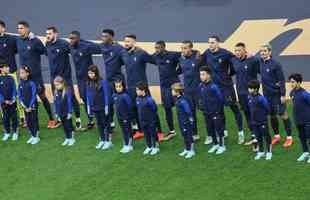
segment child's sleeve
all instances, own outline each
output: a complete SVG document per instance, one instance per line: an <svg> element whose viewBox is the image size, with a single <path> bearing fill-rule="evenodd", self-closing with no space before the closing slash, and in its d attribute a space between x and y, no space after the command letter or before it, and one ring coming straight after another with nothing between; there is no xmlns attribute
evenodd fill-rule
<svg viewBox="0 0 310 200"><path fill-rule="evenodd" d="M147 101L149 106L150 106L152 110L154 113L157 112L157 106L153 98L152 97L148 97Z"/></svg>
<svg viewBox="0 0 310 200"><path fill-rule="evenodd" d="M73 103L72 98L73 100L72 96L73 96L71 91L69 90L67 90L67 94L65 95L67 95L67 99L68 113L70 113L70 115L73 111L73 108L72 101Z"/></svg>
<svg viewBox="0 0 310 200"><path fill-rule="evenodd" d="M15 81L12 77L13 90L12 93L12 100L14 104L16 102L17 92Z"/></svg>
<svg viewBox="0 0 310 200"><path fill-rule="evenodd" d="M24 98L21 91L21 87L18 88L18 93L19 101L22 107L25 108L26 108L25 104L24 103Z"/></svg>
<svg viewBox="0 0 310 200"><path fill-rule="evenodd" d="M304 91L303 94L303 98L305 99L306 103L310 105L310 93L306 91Z"/></svg>
<svg viewBox="0 0 310 200"><path fill-rule="evenodd" d="M260 99L259 99L265 110L269 113L270 111L269 105L267 100L264 96L260 96Z"/></svg>
<svg viewBox="0 0 310 200"><path fill-rule="evenodd" d="M33 107L36 100L36 87L35 83L31 82L31 98L29 106L29 108Z"/></svg>
<svg viewBox="0 0 310 200"><path fill-rule="evenodd" d="M193 121L193 116L190 106L188 102L184 100L182 100L181 103L181 105L185 113L189 116L189 120L192 121Z"/></svg>
<svg viewBox="0 0 310 200"><path fill-rule="evenodd" d="M125 94L124 97L124 99L127 105L129 110L132 110L133 107L131 98L130 98L128 94Z"/></svg>
<svg viewBox="0 0 310 200"><path fill-rule="evenodd" d="M211 87L214 93L219 101L224 102L224 98L220 90L217 85L212 85L212 87Z"/></svg>
<svg viewBox="0 0 310 200"><path fill-rule="evenodd" d="M4 98L2 94L0 92L0 103L2 104L4 102Z"/></svg>

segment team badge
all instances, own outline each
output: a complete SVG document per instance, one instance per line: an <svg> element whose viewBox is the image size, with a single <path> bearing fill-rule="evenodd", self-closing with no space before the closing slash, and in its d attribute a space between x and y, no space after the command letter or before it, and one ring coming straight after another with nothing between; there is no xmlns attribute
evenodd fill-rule
<svg viewBox="0 0 310 200"><path fill-rule="evenodd" d="M134 57L134 61L137 61L137 57Z"/></svg>
<svg viewBox="0 0 310 200"><path fill-rule="evenodd" d="M27 48L29 50L31 50L31 46L28 45Z"/></svg>
<svg viewBox="0 0 310 200"><path fill-rule="evenodd" d="M166 63L169 64L170 62L170 60L166 60Z"/></svg>
<svg viewBox="0 0 310 200"><path fill-rule="evenodd" d="M247 71L248 67L246 64L244 67Z"/></svg>
<svg viewBox="0 0 310 200"><path fill-rule="evenodd" d="M61 51L58 49L56 49L56 52L59 53Z"/></svg>
<svg viewBox="0 0 310 200"><path fill-rule="evenodd" d="M113 52L111 50L110 54L111 58L113 56Z"/></svg>
<svg viewBox="0 0 310 200"><path fill-rule="evenodd" d="M219 63L222 63L222 59L220 57L218 60Z"/></svg>
<svg viewBox="0 0 310 200"><path fill-rule="evenodd" d="M270 70L269 67L268 69L267 67L266 72L268 72L269 74Z"/></svg>
<svg viewBox="0 0 310 200"><path fill-rule="evenodd" d="M83 53L81 52L78 54L81 56L83 56Z"/></svg>
<svg viewBox="0 0 310 200"><path fill-rule="evenodd" d="M4 42L3 47L6 48L7 46L6 42L5 44Z"/></svg>
<svg viewBox="0 0 310 200"><path fill-rule="evenodd" d="M195 67L195 63L192 63L192 67Z"/></svg>

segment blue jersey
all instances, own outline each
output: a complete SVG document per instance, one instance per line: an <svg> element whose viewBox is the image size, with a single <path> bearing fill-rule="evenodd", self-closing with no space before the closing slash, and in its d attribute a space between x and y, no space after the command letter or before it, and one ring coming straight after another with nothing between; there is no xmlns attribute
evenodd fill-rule
<svg viewBox="0 0 310 200"><path fill-rule="evenodd" d="M108 82L104 80L100 80L98 84L98 86L95 81L88 81L86 90L87 98L87 103L88 113L91 113L91 111L97 111L104 110L108 107L110 103L111 89Z"/></svg>
<svg viewBox="0 0 310 200"><path fill-rule="evenodd" d="M70 90L66 90L64 91L60 90L56 90L54 96L54 101L56 113L59 117L65 117L69 114L72 114L73 108L72 99L73 99L72 95L72 91Z"/></svg>
<svg viewBox="0 0 310 200"><path fill-rule="evenodd" d="M68 84L72 84L71 70L71 66L69 58L70 51L70 47L68 42L62 39L58 39L55 41L51 42L47 42L46 46L46 50L49 63L51 78L53 79L57 76L61 76L66 80Z"/></svg>
<svg viewBox="0 0 310 200"><path fill-rule="evenodd" d="M18 37L17 42L17 47L19 56L20 64L20 65L29 67L31 70L33 80L37 82L40 81L41 83L42 79L42 72L41 59L41 55L45 53L45 48L42 42L37 38L36 37L31 39L27 37L27 38Z"/></svg>
<svg viewBox="0 0 310 200"><path fill-rule="evenodd" d="M201 59L198 51L193 51L191 56L184 56L182 55L179 59L179 64L184 77L184 84L185 90L189 89L187 90L197 89L198 86L200 82L199 72L201 61Z"/></svg>
<svg viewBox="0 0 310 200"><path fill-rule="evenodd" d="M29 80L21 80L18 89L18 94L21 105L25 108L35 108L35 107L37 103L37 97L36 99L37 94L36 85L33 81Z"/></svg>
<svg viewBox="0 0 310 200"><path fill-rule="evenodd" d="M224 113L224 99L218 86L211 81L210 81L206 83L205 82L201 82L199 86L200 94L202 100L203 108L203 112L208 115L216 115L220 114L223 115Z"/></svg>
<svg viewBox="0 0 310 200"><path fill-rule="evenodd" d="M250 113L251 124L256 125L260 125L268 123L268 115L270 111L269 105L267 99L263 96L259 94L255 95L249 95L249 103L248 101Z"/></svg>
<svg viewBox="0 0 310 200"><path fill-rule="evenodd" d="M147 96L138 96L136 99L136 103L138 112L138 116L140 123L142 127L147 126L147 125L156 123L157 119L157 106L154 100L151 96L145 95Z"/></svg>
<svg viewBox="0 0 310 200"><path fill-rule="evenodd" d="M212 79L216 85L217 84L220 88L233 85L232 77L235 73L234 67L233 66L231 62L231 60L234 56L231 52L225 49L221 48L217 51L213 52L209 49L208 49L204 52L202 56L203 62L211 68L212 72Z"/></svg>
<svg viewBox="0 0 310 200"><path fill-rule="evenodd" d="M293 116L294 114L295 123L298 125L302 125L308 123L310 123L310 96L309 92L302 88L298 88L300 89L293 89L290 93L291 99L292 97L293 107Z"/></svg>
<svg viewBox="0 0 310 200"><path fill-rule="evenodd" d="M178 96L176 102L176 106L178 121L181 127L185 125L193 122L193 114L191 110L191 106L189 100L184 96Z"/></svg>
<svg viewBox="0 0 310 200"><path fill-rule="evenodd" d="M127 92L122 92L120 93L114 93L113 96L113 101L116 108L116 113L119 120L129 120L132 118L132 114L133 104L131 99Z"/></svg>
<svg viewBox="0 0 310 200"><path fill-rule="evenodd" d="M95 54L100 54L101 52L100 46L94 43L88 41L82 40L80 40L78 44L70 47L70 50L73 62L75 67L76 77L79 80L87 80L88 74L88 70L89 66L93 64L93 60L92 56Z"/></svg>
<svg viewBox="0 0 310 200"><path fill-rule="evenodd" d="M286 92L285 83L285 79L282 67L280 63L276 61L271 58L271 59L264 61L261 58L260 63L260 72L262 84L263 91L264 95L268 96L279 95L281 96L285 96Z"/></svg>
<svg viewBox="0 0 310 200"><path fill-rule="evenodd" d="M127 59L128 53L127 55L126 49L117 43L114 43L110 44L101 44L101 52L104 60L106 76L107 81L112 82L118 79L124 80L124 77L122 73L121 68L124 64Z"/></svg>
<svg viewBox="0 0 310 200"><path fill-rule="evenodd" d="M12 73L16 72L17 68L15 56L17 52L16 39L18 38L15 36L4 34L0 35L0 57L4 59L9 66L10 70L10 73Z"/></svg>
<svg viewBox="0 0 310 200"><path fill-rule="evenodd" d="M5 102L3 101L7 101L6 100L15 102L16 100L17 93L15 81L12 76L8 75L1 75L0 78L0 102L1 104Z"/></svg>
<svg viewBox="0 0 310 200"><path fill-rule="evenodd" d="M180 81L178 77L178 73L177 69L179 61L180 53L168 51L163 51L165 52L158 53L154 53L152 56L154 65L158 66L160 82L160 86L166 88L170 88L172 84Z"/></svg>
<svg viewBox="0 0 310 200"><path fill-rule="evenodd" d="M255 57L248 57L250 58L245 57L244 59L240 59L236 57L233 57L231 61L233 65L236 72L236 88L239 95L247 95L248 93L248 85L249 81L253 80L257 80L257 76L259 73L260 68L259 59Z"/></svg>
<svg viewBox="0 0 310 200"><path fill-rule="evenodd" d="M128 57L126 61L126 68L127 82L128 88L135 88L137 83L140 81L146 82L147 83L146 69L147 63L151 63L152 62L152 58L147 52L142 49L138 48L133 49L135 50L130 50L128 53Z"/></svg>

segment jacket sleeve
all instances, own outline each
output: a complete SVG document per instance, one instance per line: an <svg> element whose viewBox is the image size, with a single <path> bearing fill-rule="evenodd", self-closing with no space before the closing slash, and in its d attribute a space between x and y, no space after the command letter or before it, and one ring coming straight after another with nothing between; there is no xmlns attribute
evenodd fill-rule
<svg viewBox="0 0 310 200"><path fill-rule="evenodd" d="M303 97L308 105L310 105L310 93L306 91L305 91L301 94L303 94Z"/></svg>
<svg viewBox="0 0 310 200"><path fill-rule="evenodd" d="M12 92L12 101L15 102L16 102L17 92L15 81L12 77L11 81L12 80L13 89Z"/></svg>
<svg viewBox="0 0 310 200"><path fill-rule="evenodd" d="M275 67L275 73L276 77L275 77L278 82L277 83L278 87L279 85L280 91L281 96L285 96L286 92L285 83L285 78L282 67L280 63L277 63Z"/></svg>
<svg viewBox="0 0 310 200"><path fill-rule="evenodd" d="M35 103L36 99L36 87L35 83L31 82L31 98L29 106L29 108L33 107Z"/></svg>
<svg viewBox="0 0 310 200"><path fill-rule="evenodd" d="M98 44L93 42L89 42L87 48L88 53L92 55L95 54L101 54L101 49L100 44Z"/></svg>
<svg viewBox="0 0 310 200"><path fill-rule="evenodd" d="M22 94L21 87L19 87L17 93L18 93L19 101L20 103L23 108L26 108L24 101L24 98Z"/></svg>
<svg viewBox="0 0 310 200"><path fill-rule="evenodd" d="M183 100L182 100L180 104L184 111L189 117L189 119L193 119L193 115L189 104L187 101Z"/></svg>
<svg viewBox="0 0 310 200"><path fill-rule="evenodd" d="M269 113L270 112L270 108L267 100L264 96L260 96L259 100L262 105L267 112Z"/></svg>
<svg viewBox="0 0 310 200"><path fill-rule="evenodd" d="M148 97L147 100L148 104L151 108L153 112L157 112L157 106L153 98L152 97Z"/></svg>

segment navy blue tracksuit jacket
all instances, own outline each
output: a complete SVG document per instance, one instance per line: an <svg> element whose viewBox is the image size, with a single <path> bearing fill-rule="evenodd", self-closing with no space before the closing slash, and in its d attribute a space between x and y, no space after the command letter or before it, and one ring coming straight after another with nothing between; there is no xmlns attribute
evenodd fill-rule
<svg viewBox="0 0 310 200"><path fill-rule="evenodd" d="M310 122L310 94L305 89L301 88L297 89L293 89L290 93L291 99L292 97L293 107L293 113L296 125L300 125L309 124Z"/></svg>
<svg viewBox="0 0 310 200"><path fill-rule="evenodd" d="M259 94L255 95L249 95L249 105L251 116L251 124L255 126L263 125L268 123L268 117L270 110L269 105L267 99L263 96Z"/></svg>
<svg viewBox="0 0 310 200"><path fill-rule="evenodd" d="M106 107L108 107L110 104L111 89L108 82L105 80L100 80L98 84L98 86L95 81L88 81L87 86L87 99L88 113L99 111L104 111Z"/></svg>
<svg viewBox="0 0 310 200"><path fill-rule="evenodd" d="M122 121L125 120L131 120L133 116L131 115L133 114L132 112L133 104L131 99L127 92L122 92L120 93L114 93L113 96L113 101L116 108L116 114L118 119Z"/></svg>

